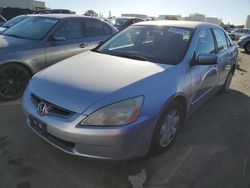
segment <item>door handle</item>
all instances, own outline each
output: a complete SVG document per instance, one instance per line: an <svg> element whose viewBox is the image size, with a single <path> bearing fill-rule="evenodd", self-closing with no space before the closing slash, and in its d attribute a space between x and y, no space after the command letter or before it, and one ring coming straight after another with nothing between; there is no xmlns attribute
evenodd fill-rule
<svg viewBox="0 0 250 188"><path fill-rule="evenodd" d="M83 43L78 46L81 48L85 48L89 45Z"/></svg>

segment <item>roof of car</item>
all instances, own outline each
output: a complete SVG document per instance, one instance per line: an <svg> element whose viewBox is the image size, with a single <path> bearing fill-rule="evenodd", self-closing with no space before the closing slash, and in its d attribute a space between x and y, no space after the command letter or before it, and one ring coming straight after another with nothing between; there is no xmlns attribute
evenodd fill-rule
<svg viewBox="0 0 250 188"><path fill-rule="evenodd" d="M199 26L216 26L218 25L207 23L202 22L188 21L179 21L162 20L158 21L151 21L139 22L133 25L148 25L165 26L169 26L182 27L191 28L195 28Z"/></svg>
<svg viewBox="0 0 250 188"><path fill-rule="evenodd" d="M136 17L123 16L121 17L115 17L112 19L139 19L143 20L143 19Z"/></svg>
<svg viewBox="0 0 250 188"><path fill-rule="evenodd" d="M70 14L34 14L31 16L37 16L46 17L58 19L73 18L85 18L83 17L90 18L94 18L92 17L80 15Z"/></svg>

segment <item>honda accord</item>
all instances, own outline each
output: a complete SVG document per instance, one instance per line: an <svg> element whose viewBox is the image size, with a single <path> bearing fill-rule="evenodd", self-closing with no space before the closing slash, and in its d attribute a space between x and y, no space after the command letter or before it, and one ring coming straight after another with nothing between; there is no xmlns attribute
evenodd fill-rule
<svg viewBox="0 0 250 188"><path fill-rule="evenodd" d="M157 153L167 150L175 138L179 127L183 124L185 119L193 113L201 104L218 91L225 93L229 91L230 84L236 67L237 49L229 37L222 28L216 25L204 23L179 21L153 21L137 23L120 32L92 51L86 52L63 61L40 72L31 80L24 94L23 105L26 112L28 125L39 136L56 147L70 154L98 159L125 160L146 156L149 152Z"/></svg>

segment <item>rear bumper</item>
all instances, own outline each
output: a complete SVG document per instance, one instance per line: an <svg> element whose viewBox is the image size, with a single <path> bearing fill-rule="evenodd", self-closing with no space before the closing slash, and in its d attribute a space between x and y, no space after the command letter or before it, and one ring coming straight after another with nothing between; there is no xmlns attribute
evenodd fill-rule
<svg viewBox="0 0 250 188"><path fill-rule="evenodd" d="M46 141L64 152L74 155L90 158L112 160L126 160L144 156L148 153L150 146L156 118L144 118L138 119L138 121L130 125L115 127L92 127L78 126L85 116L77 113L68 119L63 119L58 117L48 116L43 116L38 113L35 107L28 97L24 96L23 106L26 113L28 126L38 135ZM33 126L29 116L31 116L47 124L47 130L45 135L35 127Z"/></svg>

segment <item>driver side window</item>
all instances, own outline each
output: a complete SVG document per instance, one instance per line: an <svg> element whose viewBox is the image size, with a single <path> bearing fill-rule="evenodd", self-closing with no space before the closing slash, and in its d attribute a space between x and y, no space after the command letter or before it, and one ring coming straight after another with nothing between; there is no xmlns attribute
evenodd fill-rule
<svg viewBox="0 0 250 188"><path fill-rule="evenodd" d="M201 31L198 37L198 38L195 50L196 57L197 57L201 54L215 54L216 50L215 51L215 46L213 36L210 29L206 29L206 30Z"/></svg>

